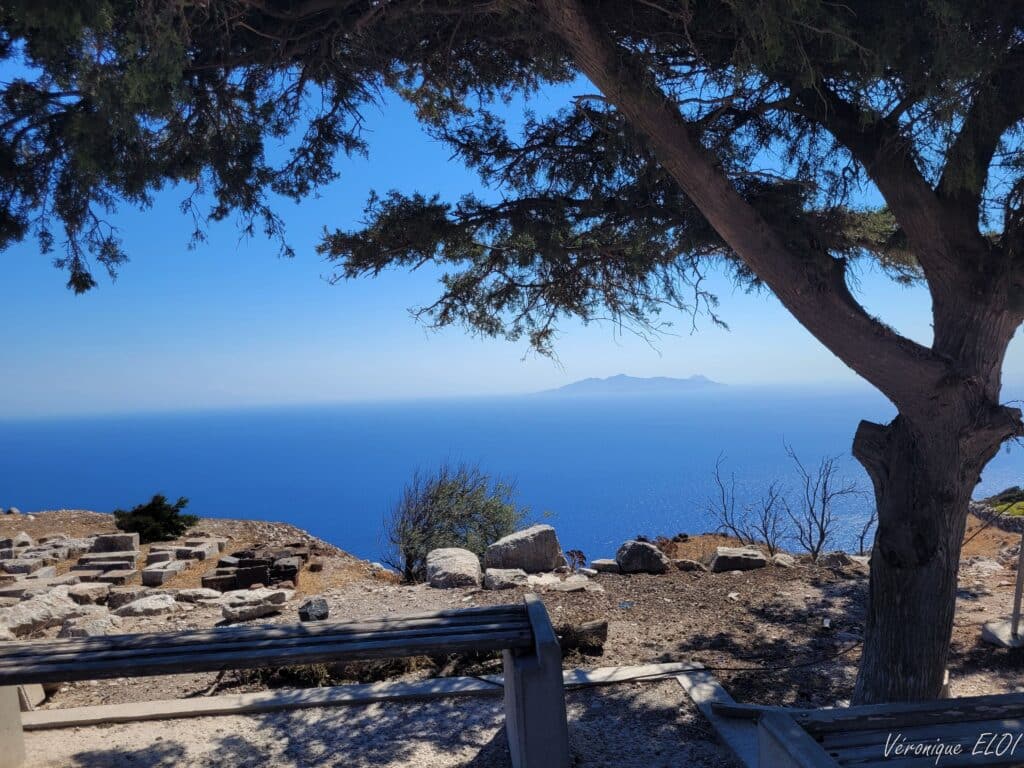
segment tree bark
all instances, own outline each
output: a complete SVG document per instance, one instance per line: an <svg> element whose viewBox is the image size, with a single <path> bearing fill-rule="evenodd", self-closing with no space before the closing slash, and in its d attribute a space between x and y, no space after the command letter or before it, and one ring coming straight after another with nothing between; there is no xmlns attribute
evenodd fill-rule
<svg viewBox="0 0 1024 768"><path fill-rule="evenodd" d="M855 438L853 451L873 481L879 521L871 554L869 591L862 657L853 699L856 704L936 699L942 688L953 625L959 559L971 495L984 467L1007 437L1020 431L1019 410L978 403L983 418L946 392L946 411L960 414L959 424L947 421L916 425L902 414L887 426L862 421Z"/></svg>

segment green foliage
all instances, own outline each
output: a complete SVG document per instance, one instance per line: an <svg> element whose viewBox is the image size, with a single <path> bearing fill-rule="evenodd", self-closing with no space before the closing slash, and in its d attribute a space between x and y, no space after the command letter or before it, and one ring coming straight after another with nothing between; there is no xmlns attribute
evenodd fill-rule
<svg viewBox="0 0 1024 768"><path fill-rule="evenodd" d="M122 531L139 533L141 543L149 543L174 539L184 534L187 529L197 524L199 518L192 514L180 514L188 504L187 498L181 497L173 505L168 503L167 497L157 493L149 502L135 506L129 511L118 509L113 512L116 525Z"/></svg>
<svg viewBox="0 0 1024 768"><path fill-rule="evenodd" d="M327 233L320 247L343 279L433 261L445 268L441 296L422 316L438 326L458 322L484 335L526 336L537 349L548 351L559 319L611 317L641 329L660 326L664 306L715 318L715 298L703 288L704 264L725 260L741 285L760 285L661 166L631 122L601 98L584 97L511 126L504 119L509 100L527 98L541 86L575 81L576 68L535 4L420 2L397 8L371 0L179 3L127 0L36 3L19 0L0 7L0 56L14 75L0 86L0 248L34 235L49 253L62 226L64 250L55 260L77 292L95 286L90 257L113 274L128 257L106 215L122 201L146 207L156 190L176 184L201 240L205 222L237 214L246 233L261 229L290 254L272 197L302 198L335 178L335 155L365 151L360 115L386 91L413 104L421 123L496 194L447 201L425 194L378 194L369 203L365 227ZM832 94L861 126L896 127L898 139L887 139L886 162L913 166L959 201L977 198L974 218L992 219L990 241L1020 250L1024 185L1018 141L1024 86L1019 8L1002 0L914 0L905 3L735 0L668 1L664 3L586 2L590 17L652 86L669 95L737 190L771 222L791 249L847 260L873 258L902 281L921 277L901 227L884 208L858 208L849 201L869 183L864 164L835 130L823 95ZM983 127L964 144L954 141L972 108Z"/></svg>
<svg viewBox="0 0 1024 768"><path fill-rule="evenodd" d="M463 464L455 467L445 464L431 474L416 472L404 489L401 498L386 519L383 540L386 551L384 561L400 572L406 581L421 581L425 580L426 558L429 551L437 548L460 547L482 556L487 546L496 540L515 531L526 520L527 510L516 505L514 485L506 481L489 477L477 467Z"/></svg>
<svg viewBox="0 0 1024 768"><path fill-rule="evenodd" d="M1012 486L996 494L983 500L1001 514L1012 516L1024 516L1024 490L1019 486Z"/></svg>

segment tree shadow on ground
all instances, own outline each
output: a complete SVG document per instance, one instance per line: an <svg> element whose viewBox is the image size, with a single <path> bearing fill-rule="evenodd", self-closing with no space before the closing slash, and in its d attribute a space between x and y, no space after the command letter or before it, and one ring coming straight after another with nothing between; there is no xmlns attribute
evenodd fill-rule
<svg viewBox="0 0 1024 768"><path fill-rule="evenodd" d="M863 633L867 584L866 579L843 579L811 583L822 591L810 599L772 597L750 604L743 615L727 628L715 633L692 633L682 639L671 653L664 654L663 660L685 656L701 663L723 681L739 701L806 706L831 705L850 696L853 681L842 668L858 657Z"/></svg>
<svg viewBox="0 0 1024 768"><path fill-rule="evenodd" d="M102 737L110 748L78 751L66 764L75 768L105 768L109 766L231 766L235 768L262 768L266 766L345 768L416 765L461 766L472 768L510 768L501 697L471 697L298 710L244 717L210 718L164 722L164 739L151 731L119 732L123 725L103 730ZM657 768L682 765L721 768L732 767L705 720L685 703L685 696L675 680L570 691L567 696L573 766L621 766L625 754L629 765ZM154 739L153 744L139 749L139 738Z"/></svg>

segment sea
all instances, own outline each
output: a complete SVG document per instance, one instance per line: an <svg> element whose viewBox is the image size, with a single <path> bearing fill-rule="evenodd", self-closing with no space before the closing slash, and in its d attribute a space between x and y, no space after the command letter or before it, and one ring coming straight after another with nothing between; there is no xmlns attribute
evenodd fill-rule
<svg viewBox="0 0 1024 768"><path fill-rule="evenodd" d="M528 509L529 519L554 525L564 548L581 549L589 558L610 557L626 537L703 533L716 527L708 502L717 494L712 472L720 459L723 478L735 485L738 507L754 503L775 480L795 499L800 485L787 445L811 468L825 457L838 456L839 475L857 483L864 493L844 498L835 511L839 522L834 546L851 549L873 506L869 480L849 451L860 418L886 422L895 415L891 404L872 392L727 387L668 396L519 396L30 419L0 420L0 504L28 511L67 508L109 511L145 502L155 493L190 499L188 511L202 516L262 519L292 523L362 558L382 558L381 525L415 471L428 472L446 462L475 464L486 473L515 483L517 502ZM1009 445L987 467L976 497L1024 482L1024 450Z"/></svg>

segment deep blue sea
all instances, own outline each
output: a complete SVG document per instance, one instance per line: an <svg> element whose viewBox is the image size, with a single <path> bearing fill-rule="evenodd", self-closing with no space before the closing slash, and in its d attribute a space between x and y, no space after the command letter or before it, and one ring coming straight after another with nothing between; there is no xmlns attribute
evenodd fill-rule
<svg viewBox="0 0 1024 768"><path fill-rule="evenodd" d="M716 458L722 453L726 472L735 473L740 501L754 500L775 477L796 491L796 476L783 444L789 442L807 465L826 455L842 455L842 474L860 482L866 494L845 503L839 545L850 546L872 503L867 476L848 453L858 419L890 420L894 411L882 397L864 393L793 392L731 388L669 397L520 397L276 408L158 414L0 421L0 505L32 510L72 507L106 511L143 502L156 492L190 498L189 511L205 516L267 519L291 522L357 555L378 560L381 522L415 469L429 470L445 460L477 463L484 471L516 481L519 499L535 519L555 524L564 548L579 548L592 558L612 555L622 539L639 534L699 533L714 527L706 512ZM1022 482L1024 450L1003 451L986 470L979 495Z"/></svg>

